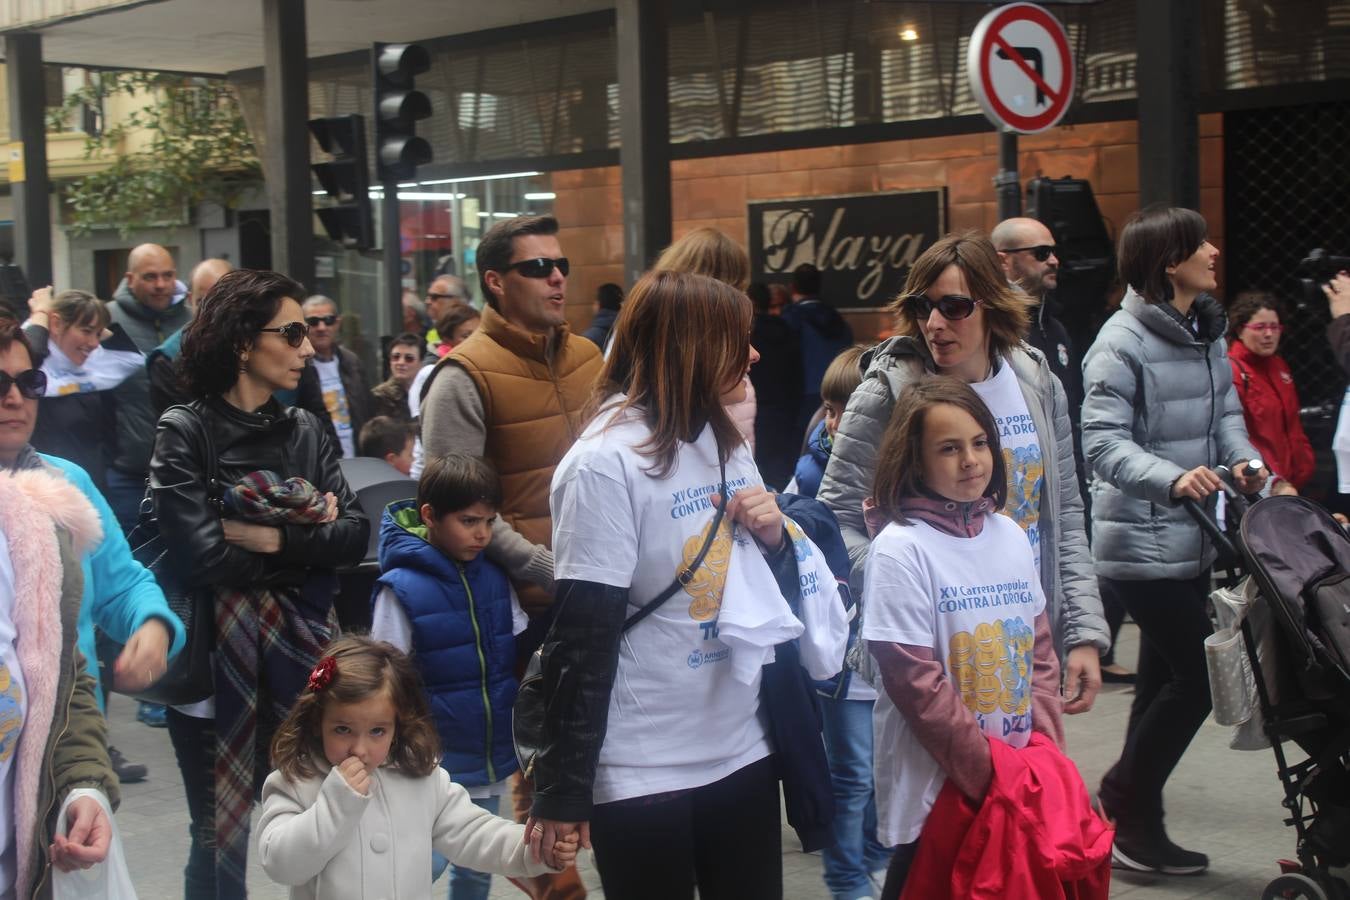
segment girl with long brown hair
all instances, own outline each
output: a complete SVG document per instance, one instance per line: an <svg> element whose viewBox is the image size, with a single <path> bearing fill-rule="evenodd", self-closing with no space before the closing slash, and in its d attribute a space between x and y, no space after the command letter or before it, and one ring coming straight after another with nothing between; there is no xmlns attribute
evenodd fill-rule
<svg viewBox="0 0 1350 900"><path fill-rule="evenodd" d="M1035 730L1059 745L1063 742L1058 672L1046 603L1029 543L1014 520L1001 514L1008 498L1005 461L995 417L972 387L954 378L926 376L902 390L878 450L873 496L886 523L872 543L866 567L867 606L861 634L878 665L883 689L875 707L878 839L896 849L881 896L889 900L901 896L922 833L928 855L951 839L940 816L926 823L946 782L979 807L995 774L990 744L999 740L1017 750L1028 746ZM950 888L951 866L933 876L926 859L905 894L922 897ZM1095 863L1108 865L1104 848Z"/></svg>
<svg viewBox="0 0 1350 900"><path fill-rule="evenodd" d="M782 896L778 787L768 737L759 715L759 671L746 682L735 675L740 649L718 639L724 587L739 572L732 555L761 553L784 593L782 572L789 567L796 585L796 564L782 515L725 409L739 397L747 369L758 357L750 343L751 305L743 292L702 275L652 271L635 284L618 318L613 346L598 383L593 418L557 469L551 489L558 616L544 646L545 738L535 768L534 819L544 824L543 840L580 828L584 845L592 841L605 893L613 897L692 898L696 885L702 897L774 898ZM625 621L664 593L668 598L625 630Z"/></svg>

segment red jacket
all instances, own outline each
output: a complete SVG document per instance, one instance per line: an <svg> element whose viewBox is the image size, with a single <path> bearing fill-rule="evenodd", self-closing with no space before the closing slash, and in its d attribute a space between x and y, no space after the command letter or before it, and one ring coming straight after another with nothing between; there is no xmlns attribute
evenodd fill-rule
<svg viewBox="0 0 1350 900"><path fill-rule="evenodd" d="M916 857L906 880L901 900L950 900L984 898L991 900L1070 898L1074 900L1106 900L1109 893L1111 854L1114 831L1092 810L1086 788L1076 767L1047 736L1035 732L1027 746L1019 751L999 741L989 740L994 775L983 803L977 807L948 780L936 800L919 839Z"/></svg>
<svg viewBox="0 0 1350 900"><path fill-rule="evenodd" d="M1263 357L1253 354L1241 341L1231 344L1228 351L1236 390L1242 405L1249 438L1270 471L1280 478L1288 481L1301 491L1315 474L1314 452L1301 424L1296 389L1287 363L1278 355Z"/></svg>

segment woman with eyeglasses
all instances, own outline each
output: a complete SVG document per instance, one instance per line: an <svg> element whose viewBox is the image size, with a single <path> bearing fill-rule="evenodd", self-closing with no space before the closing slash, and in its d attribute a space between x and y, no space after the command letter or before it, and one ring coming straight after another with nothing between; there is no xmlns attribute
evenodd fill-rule
<svg viewBox="0 0 1350 900"><path fill-rule="evenodd" d="M1212 630L1205 608L1216 550L1180 502L1185 498L1207 503L1222 486L1215 467L1230 466L1242 491L1255 494L1266 481L1266 471L1244 472L1257 455L1249 443L1223 340L1228 323L1222 306L1207 292L1215 290L1218 251L1207 239L1206 221L1193 210L1153 206L1131 215L1121 230L1118 253L1120 275L1128 287L1119 310L1106 322L1084 359L1085 400L1081 416L1085 457L1092 468L1093 551L1103 597L1128 611L1141 631L1135 693L1121 757L1103 778L1098 798L1104 814L1116 822L1115 864L1138 871L1196 875L1208 867L1208 857L1172 843L1164 827L1163 787L1212 706L1203 643Z"/></svg>
<svg viewBox="0 0 1350 900"><path fill-rule="evenodd" d="M1075 471L1071 427L1065 391L1042 355L1022 341L1029 324L1026 301L1007 283L991 240L975 231L945 236L936 242L912 264L902 293L891 306L897 334L863 355L864 378L845 405L818 497L836 513L854 569L850 580L856 596L861 594L869 539L863 504L871 497L878 445L900 392L927 372L950 375L970 384L990 408L1000 426L1009 483L1007 511L1025 530L1033 548L1064 673L1065 713L1074 714L1089 710L1100 687L1099 655L1109 644L1084 527L1083 507Z"/></svg>
<svg viewBox="0 0 1350 900"><path fill-rule="evenodd" d="M172 569L192 591L211 591L215 607L214 697L197 705L167 711L168 727L189 802L192 842L185 878L186 898L243 897L251 802L268 770L267 747L271 731L298 694L334 628L335 567L359 561L366 551L369 524L339 469L339 450L315 414L279 403L273 394L296 387L313 352L301 308L302 286L275 272L239 270L224 275L202 300L183 337L179 368L191 395L190 412L168 410L158 424L149 476L154 508ZM289 515L267 498L288 499L307 516ZM306 482L271 483L298 477Z"/></svg>
<svg viewBox="0 0 1350 900"><path fill-rule="evenodd" d="M1244 419L1250 440L1271 473L1271 494L1299 494L1315 474L1315 455L1299 416L1299 398L1288 364L1278 353L1283 327L1283 307L1273 294L1260 291L1244 291L1237 295L1229 310L1228 352L1236 390L1243 409Z"/></svg>

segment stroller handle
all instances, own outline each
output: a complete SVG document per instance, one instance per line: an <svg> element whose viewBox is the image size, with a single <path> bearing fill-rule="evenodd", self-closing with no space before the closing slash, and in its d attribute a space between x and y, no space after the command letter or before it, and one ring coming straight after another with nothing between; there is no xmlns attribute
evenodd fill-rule
<svg viewBox="0 0 1350 900"><path fill-rule="evenodd" d="M1230 539L1222 530L1217 523L1197 501L1189 497L1181 497L1180 502L1204 532L1208 534L1220 551L1231 558L1240 559L1240 555Z"/></svg>

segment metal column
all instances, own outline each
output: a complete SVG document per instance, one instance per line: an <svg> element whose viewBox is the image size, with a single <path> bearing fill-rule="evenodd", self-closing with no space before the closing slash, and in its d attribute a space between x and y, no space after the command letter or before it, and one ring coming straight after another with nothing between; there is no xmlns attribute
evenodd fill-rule
<svg viewBox="0 0 1350 900"><path fill-rule="evenodd" d="M5 36L11 140L21 145L22 160L18 166L11 166L12 178L22 172L22 176L12 181L13 214L15 221L15 261L22 266L29 284L38 287L52 284L50 192L47 161L45 112L45 80L43 70L40 35L35 33L18 33Z"/></svg>
<svg viewBox="0 0 1350 900"><path fill-rule="evenodd" d="M617 70L620 96L622 189L624 236L624 278L630 287L672 238L667 66L668 52L668 0L617 0L616 11Z"/></svg>
<svg viewBox="0 0 1350 900"><path fill-rule="evenodd" d="M1136 0L1136 21L1148 24L1147 39L1139 39L1136 72L1138 98L1140 206L1157 203L1194 208L1199 207L1199 147L1197 93L1199 42L1195 4L1170 0Z"/></svg>
<svg viewBox="0 0 1350 900"><path fill-rule="evenodd" d="M1002 220L1020 216L1022 211L1020 179L1018 169L1018 133L1011 131L1000 131L1000 170L994 179L998 201L998 218Z"/></svg>
<svg viewBox="0 0 1350 900"><path fill-rule="evenodd" d="M264 98L266 135L264 168L271 215L273 269L288 275L311 290L314 278L313 221L309 162L307 45L304 0L263 0Z"/></svg>

